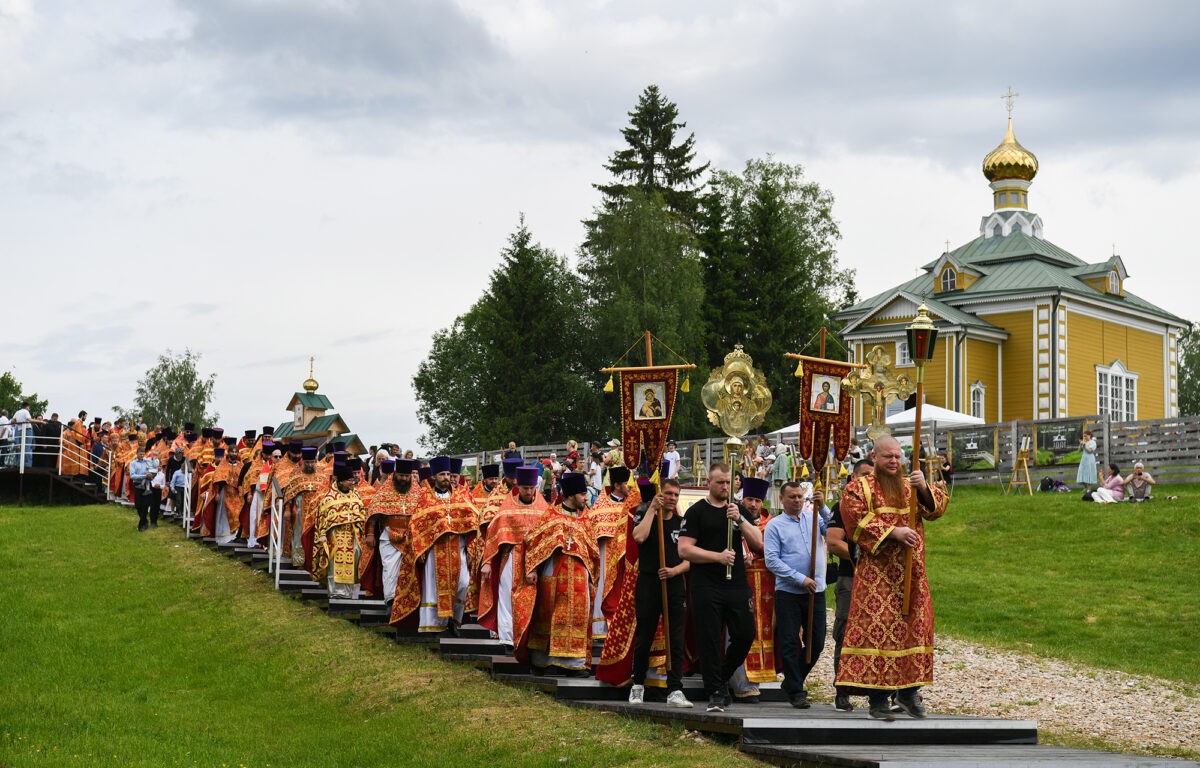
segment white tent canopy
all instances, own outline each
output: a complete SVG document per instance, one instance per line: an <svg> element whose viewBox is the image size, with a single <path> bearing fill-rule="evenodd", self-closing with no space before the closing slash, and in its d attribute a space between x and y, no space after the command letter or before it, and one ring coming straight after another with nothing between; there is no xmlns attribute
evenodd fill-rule
<svg viewBox="0 0 1200 768"><path fill-rule="evenodd" d="M922 408L922 425L931 425L936 423L937 427L948 429L956 427L983 424L985 420L973 416L926 403ZM894 414L886 418L886 422L889 426L912 427L915 421L915 407ZM799 434L799 422L768 433L768 438L774 440L784 437Z"/></svg>
<svg viewBox="0 0 1200 768"><path fill-rule="evenodd" d="M962 426L976 425L985 423L983 419L927 403L922 406L922 425L936 423L939 428L950 428ZM886 423L890 426L913 426L916 418L916 407L895 414L886 418Z"/></svg>

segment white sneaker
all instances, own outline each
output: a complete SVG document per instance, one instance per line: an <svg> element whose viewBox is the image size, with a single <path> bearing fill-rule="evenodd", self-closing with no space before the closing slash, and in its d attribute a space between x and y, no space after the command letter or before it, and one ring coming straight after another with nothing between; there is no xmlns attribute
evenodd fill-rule
<svg viewBox="0 0 1200 768"><path fill-rule="evenodd" d="M628 703L633 704L642 704L644 700L644 685L631 685Z"/></svg>
<svg viewBox="0 0 1200 768"><path fill-rule="evenodd" d="M680 708L692 708L694 704L687 699L681 690L675 690L670 693L667 698L667 704L670 706Z"/></svg>

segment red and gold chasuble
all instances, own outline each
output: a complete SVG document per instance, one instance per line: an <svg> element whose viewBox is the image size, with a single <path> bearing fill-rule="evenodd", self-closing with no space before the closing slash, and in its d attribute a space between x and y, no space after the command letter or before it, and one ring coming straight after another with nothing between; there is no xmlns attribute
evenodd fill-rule
<svg viewBox="0 0 1200 768"><path fill-rule="evenodd" d="M775 656L774 641L774 597L775 585L774 576L767 569L762 552L756 552L744 541L745 570L750 590L755 628L755 639L744 662L747 679L752 683L775 682L778 666ZM757 524L761 532L765 530L769 517L763 513Z"/></svg>
<svg viewBox="0 0 1200 768"><path fill-rule="evenodd" d="M271 474L274 485L278 487L280 496L282 499L282 492L292 477L302 472L301 464L286 457L281 460L273 463L271 470ZM281 556L289 559L291 555L291 537L288 533L287 526L292 518L285 514L281 531L281 545L282 549Z"/></svg>
<svg viewBox="0 0 1200 768"><path fill-rule="evenodd" d="M514 639L524 634L531 619L537 594L536 586L525 583L525 539L551 508L542 496L535 493L533 502L527 505L521 503L518 497L498 487L496 496L500 499L498 510L491 519L483 536L481 563L489 564L491 573L488 577L481 577L478 610L478 622L488 630L497 631L496 607L499 596L500 573L503 566L502 552L505 546L511 547L512 567L512 606Z"/></svg>
<svg viewBox="0 0 1200 768"><path fill-rule="evenodd" d="M429 485L423 485L417 509L410 519L410 538L414 560L411 565L416 568L415 559L424 556L435 558L438 617L453 617L461 564L458 535L472 538L478 531L478 513L469 495L454 488L446 499L439 498Z"/></svg>
<svg viewBox="0 0 1200 768"><path fill-rule="evenodd" d="M330 567L332 567L334 584L357 584L358 574L355 565L355 545L362 546L366 516L366 512L361 500L353 489L346 494L332 487L322 499L319 506L314 533L312 578L319 583L325 581Z"/></svg>
<svg viewBox="0 0 1200 768"><path fill-rule="evenodd" d="M592 582L599 569L599 554L594 532L586 511L578 518L558 507L547 512L525 539L525 574L537 575L537 595L532 620L523 640L513 635L519 646L519 659L526 660L530 650L544 651L553 657L586 658L590 667L591 652L591 622L590 597L596 585ZM552 574L547 576L540 574L541 566L547 562L552 563Z"/></svg>
<svg viewBox="0 0 1200 768"><path fill-rule="evenodd" d="M301 501L302 519L301 523L303 550L291 552L292 566L307 567L311 575L313 533L321 500L330 489L330 478L318 469L312 473L305 473L302 468L300 473L293 476L282 490L284 515L289 517L294 514L293 505L297 498L303 494Z"/></svg>
<svg viewBox="0 0 1200 768"><path fill-rule="evenodd" d="M626 555L627 533L629 529L628 523L639 503L638 497L631 495L618 502L612 499L608 490L604 490L597 498L589 513L598 544L602 541L608 541L604 546L604 584L597 586L596 600L601 601L601 608L606 620L615 614L620 596L613 591L616 584L621 561Z"/></svg>
<svg viewBox="0 0 1200 768"><path fill-rule="evenodd" d="M493 588L488 577L483 576L481 569L484 562L484 535L489 524L499 509L500 505L506 497L515 497L515 489L510 491L501 481L490 493L483 490L481 482L472 493L472 499L480 513L479 530L481 534L473 539L468 550L468 562L470 574L470 582L465 609L469 613L482 614L481 602L483 593Z"/></svg>
<svg viewBox="0 0 1200 768"><path fill-rule="evenodd" d="M407 493L399 493L392 479L384 480L366 505L367 515L366 530L375 536L368 536L360 566L359 579L364 591L379 598L384 595L383 572L382 561L379 557L377 538L386 529L390 545L401 553L401 566L399 570L391 616L393 622L401 621L420 605L420 587L416 572L412 565L414 560L409 540L410 518L420 502L421 493L412 485Z"/></svg>
<svg viewBox="0 0 1200 768"><path fill-rule="evenodd" d="M933 678L934 616L925 567L925 541L923 520L935 520L943 515L948 502L948 494L940 484L929 486L935 503L933 511L921 507L916 527L919 537L913 556L911 610L907 618L901 614L905 571L905 546L886 538L894 528L909 525L909 483L904 479L904 497L900 506L889 506L875 475L849 483L840 500L840 509L847 533L860 548L856 568L849 615L836 684L873 689L895 690L931 684Z"/></svg>

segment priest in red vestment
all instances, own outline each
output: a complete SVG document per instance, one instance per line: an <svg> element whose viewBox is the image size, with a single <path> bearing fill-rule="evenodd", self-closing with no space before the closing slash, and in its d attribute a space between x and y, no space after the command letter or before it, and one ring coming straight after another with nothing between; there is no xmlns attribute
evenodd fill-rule
<svg viewBox="0 0 1200 768"><path fill-rule="evenodd" d="M525 581L538 587L531 625L523 638L517 638L516 657L531 662L535 672L543 674L551 668L569 675L583 677L589 674L592 650L590 597L594 593L599 566L599 553L587 508L588 494L586 476L579 473L564 473L562 477L562 503L546 512L525 540Z"/></svg>
<svg viewBox="0 0 1200 768"><path fill-rule="evenodd" d="M933 609L925 567L924 521L941 518L950 499L942 483L930 486L918 467L905 478L903 471L903 453L897 440L888 434L875 441L875 473L849 483L839 502L846 533L860 548L836 684L869 689L870 717L887 721L894 719L887 702L890 691L898 691L897 703L910 717L925 718L925 711L918 695L919 687L932 683L934 642ZM906 617L902 612L907 552L912 552L911 609ZM909 499L916 492L919 512L915 527L910 526Z"/></svg>
<svg viewBox="0 0 1200 768"><path fill-rule="evenodd" d="M456 632L464 616L470 574L467 550L471 540L477 534L479 516L468 491L455 488L451 481L451 458L439 455L430 461L431 480L422 486L422 499L410 522L411 541L421 586L418 632Z"/></svg>
<svg viewBox="0 0 1200 768"><path fill-rule="evenodd" d="M483 534L481 573L481 591L479 599L479 623L494 633L500 641L511 648L515 645L514 638L524 634L530 621L537 590L523 578L525 572L525 537L541 520L550 507L536 489L539 470L534 467L521 467L517 470L517 494L500 492L498 509Z"/></svg>

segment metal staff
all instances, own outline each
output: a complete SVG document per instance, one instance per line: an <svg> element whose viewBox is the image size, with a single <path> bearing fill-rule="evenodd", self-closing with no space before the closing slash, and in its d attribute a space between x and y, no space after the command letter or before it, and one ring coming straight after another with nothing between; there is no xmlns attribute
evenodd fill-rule
<svg viewBox="0 0 1200 768"><path fill-rule="evenodd" d="M913 459L910 465L910 471L920 468L921 426L923 399L923 380L925 363L932 359L938 332L928 314L928 309L923 302L918 309L918 315L907 329L907 333L910 356L917 369L915 416L913 439ZM906 549L905 564L905 575L903 591L902 616L908 616L911 609L912 591L913 547ZM917 490L910 487L909 512L908 527L916 529L918 521L918 505Z"/></svg>

